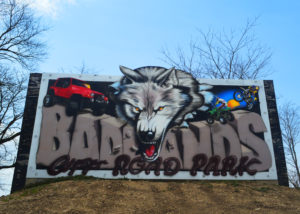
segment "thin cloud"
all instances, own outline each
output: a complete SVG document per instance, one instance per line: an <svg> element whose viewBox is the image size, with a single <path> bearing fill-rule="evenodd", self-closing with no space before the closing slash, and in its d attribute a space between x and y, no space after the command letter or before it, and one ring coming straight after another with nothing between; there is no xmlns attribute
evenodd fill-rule
<svg viewBox="0 0 300 214"><path fill-rule="evenodd" d="M57 18L57 16L61 13L64 6L68 5L72 5L76 4L76 0L26 0L24 1L20 0L21 2L29 4L30 7L34 10L40 15L44 16L48 16L52 18Z"/></svg>

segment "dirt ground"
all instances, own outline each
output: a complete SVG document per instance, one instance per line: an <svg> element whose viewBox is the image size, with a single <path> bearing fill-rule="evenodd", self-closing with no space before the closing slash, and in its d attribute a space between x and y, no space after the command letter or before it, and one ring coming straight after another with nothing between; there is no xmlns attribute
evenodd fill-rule
<svg viewBox="0 0 300 214"><path fill-rule="evenodd" d="M83 180L70 180L40 185L25 189L5 197L0 197L0 213L11 213L15 214L22 213L66 213L70 214L93 213L141 213L145 214L150 213L160 213L164 214L169 213L219 213L300 213L300 190L275 185L267 182L231 181L221 181L217 182L209 181L154 181L132 180L113 180L85 179Z"/></svg>

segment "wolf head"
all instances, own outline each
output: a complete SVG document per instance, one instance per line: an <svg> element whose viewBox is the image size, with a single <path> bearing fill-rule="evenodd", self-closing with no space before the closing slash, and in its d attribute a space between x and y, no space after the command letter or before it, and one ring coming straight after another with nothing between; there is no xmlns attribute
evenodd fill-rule
<svg viewBox="0 0 300 214"><path fill-rule="evenodd" d="M158 67L145 67L132 70L128 68L120 66L120 69L124 76L117 85L116 100L116 109L118 116L133 126L137 135L139 150L146 161L154 161L159 155L166 132L171 127L182 122L187 114L203 105L204 100L202 95L198 93L198 83L190 74L173 68L169 69Z"/></svg>

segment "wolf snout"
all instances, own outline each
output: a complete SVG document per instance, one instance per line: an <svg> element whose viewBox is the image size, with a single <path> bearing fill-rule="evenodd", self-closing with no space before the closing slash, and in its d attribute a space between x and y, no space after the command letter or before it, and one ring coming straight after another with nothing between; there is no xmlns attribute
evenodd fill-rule
<svg viewBox="0 0 300 214"><path fill-rule="evenodd" d="M149 130L147 131L141 131L140 130L139 135L141 139L142 140L147 142L152 141L153 141L153 140L155 136L155 132L153 132Z"/></svg>

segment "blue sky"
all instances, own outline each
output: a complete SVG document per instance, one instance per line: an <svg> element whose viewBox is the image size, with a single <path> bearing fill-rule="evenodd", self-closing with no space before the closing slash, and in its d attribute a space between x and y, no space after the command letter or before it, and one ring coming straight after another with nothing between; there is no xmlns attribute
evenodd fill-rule
<svg viewBox="0 0 300 214"><path fill-rule="evenodd" d="M213 0L209 1L199 0L153 0L149 1L135 0L28 0L36 14L42 17L43 22L47 23L51 28L44 36L49 48L48 58L40 64L37 72L75 72L83 63L91 72L106 75L121 75L119 65L134 68L150 65L169 66L160 59L162 56L161 51L163 47L167 47L170 51L174 51L178 46L187 47L190 39L198 37L197 28L205 32L211 29L218 31L233 29L237 30L245 26L247 21L259 16L255 33L259 41L270 48L273 53L270 69L275 73L267 78L274 80L276 92L281 104L289 100L300 106L300 102L298 98L300 73L299 69L300 55L300 26L300 1L271 1L249 0L242 1L232 0L221 1Z"/></svg>
<svg viewBox="0 0 300 214"><path fill-rule="evenodd" d="M87 68L94 73L116 75L120 75L119 64L132 68L149 65L158 65L168 67L160 58L162 58L161 49L165 47L174 52L177 46L187 47L191 38L197 38L198 34L197 29L205 31L211 29L218 31L233 29L237 30L245 26L247 21L259 16L255 33L259 42L269 47L273 53L270 69L275 73L266 79L273 79L275 84L276 92L282 101L291 100L300 106L300 102L297 98L297 87L300 76L298 69L300 42L299 43L300 33L299 23L300 17L300 1L235 1L231 0L223 1L206 1L196 0L192 1L164 0L141 1L137 0L112 0L108 1L84 0L56 0L52 1L42 0L34 6L36 11L51 28L45 35L49 48L48 59L41 63L38 72L73 72L84 63Z"/></svg>

